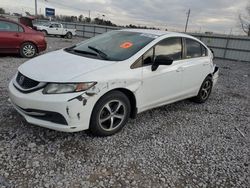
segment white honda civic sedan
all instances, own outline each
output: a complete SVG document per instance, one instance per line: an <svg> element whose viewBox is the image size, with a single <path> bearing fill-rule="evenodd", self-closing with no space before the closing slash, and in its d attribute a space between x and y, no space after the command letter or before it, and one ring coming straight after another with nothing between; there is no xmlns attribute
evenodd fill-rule
<svg viewBox="0 0 250 188"><path fill-rule="evenodd" d="M151 30L136 30L128 29L126 30L112 31L87 40L74 46L43 55L30 60L19 67L17 73L9 84L9 94L10 100L14 107L29 123L55 130L67 132L75 132L89 129L95 135L108 136L120 131L130 118L135 118L138 113L154 108L185 99L190 98L199 103L205 102L209 97L213 87L218 79L218 68L213 63L213 54L205 44L193 37L184 34Z"/></svg>

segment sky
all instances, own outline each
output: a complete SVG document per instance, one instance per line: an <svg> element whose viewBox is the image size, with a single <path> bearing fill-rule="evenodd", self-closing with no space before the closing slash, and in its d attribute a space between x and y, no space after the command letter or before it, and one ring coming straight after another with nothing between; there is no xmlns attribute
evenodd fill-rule
<svg viewBox="0 0 250 188"><path fill-rule="evenodd" d="M132 1L126 0L52 0L38 0L38 13L44 14L45 10L45 7L54 8L56 9L56 14L71 15L79 16L81 14L87 17L88 15L88 10L91 10L91 18L98 17L102 18L104 14L106 19L110 20L116 24L121 25L131 24L153 26L163 29L167 28L172 31L183 31L185 27L185 21L186 23L188 9L191 10L189 26L188 27L188 31L193 32L205 32L207 31L226 34L242 34L241 31L238 19L239 14L244 14L246 6L250 3L249 0L134 0ZM0 7L2 7L6 10L13 13L14 12L23 13L27 11L34 14L34 5L35 0L0 0Z"/></svg>

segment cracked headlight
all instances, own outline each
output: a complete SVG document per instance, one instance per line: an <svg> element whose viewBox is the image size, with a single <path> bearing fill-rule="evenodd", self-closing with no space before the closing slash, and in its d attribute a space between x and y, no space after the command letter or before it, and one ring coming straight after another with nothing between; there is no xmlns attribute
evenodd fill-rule
<svg viewBox="0 0 250 188"><path fill-rule="evenodd" d="M97 83L95 82L87 82L83 83L50 83L44 88L43 93L44 94L55 94L70 93L79 92L87 90L94 86Z"/></svg>

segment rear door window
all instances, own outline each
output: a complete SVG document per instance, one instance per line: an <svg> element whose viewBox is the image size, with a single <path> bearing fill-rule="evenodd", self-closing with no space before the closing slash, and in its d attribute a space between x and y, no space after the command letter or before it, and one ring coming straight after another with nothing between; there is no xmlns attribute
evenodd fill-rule
<svg viewBox="0 0 250 188"><path fill-rule="evenodd" d="M194 58L207 56L207 51L205 47L200 43L197 41L190 39L186 39L186 58Z"/></svg>
<svg viewBox="0 0 250 188"><path fill-rule="evenodd" d="M18 28L21 27L17 24L5 21L0 21L0 33L1 31L4 32L19 32L20 29Z"/></svg>

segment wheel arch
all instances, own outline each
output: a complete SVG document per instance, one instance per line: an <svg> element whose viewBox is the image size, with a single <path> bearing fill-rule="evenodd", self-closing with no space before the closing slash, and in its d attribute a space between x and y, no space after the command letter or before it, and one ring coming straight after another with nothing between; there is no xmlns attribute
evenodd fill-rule
<svg viewBox="0 0 250 188"><path fill-rule="evenodd" d="M131 107L130 118L135 119L137 114L137 103L136 98L134 93L128 89L124 88L119 88L112 90L115 91L119 91L125 94L128 98L130 102Z"/></svg>
<svg viewBox="0 0 250 188"><path fill-rule="evenodd" d="M211 74L212 73L208 74L206 78L209 77L211 77L212 79L213 75Z"/></svg>
<svg viewBox="0 0 250 188"><path fill-rule="evenodd" d="M22 46L24 45L22 44L29 43L30 43L34 45L36 49L36 53L39 53L39 50L37 44L33 41L24 41L20 44L19 51L20 51Z"/></svg>
<svg viewBox="0 0 250 188"><path fill-rule="evenodd" d="M129 117L133 119L135 119L137 114L137 103L136 98L134 94L131 90L124 88L115 88L113 89L108 91L103 94L96 102L94 106L95 106L98 101L104 96L109 94L110 93L114 91L119 91L127 96L128 99L130 103L131 107L131 111ZM93 113L93 109L92 108L92 112L91 114Z"/></svg>
<svg viewBox="0 0 250 188"><path fill-rule="evenodd" d="M46 32L47 35L48 33L49 32L45 29L39 30L42 32Z"/></svg>

